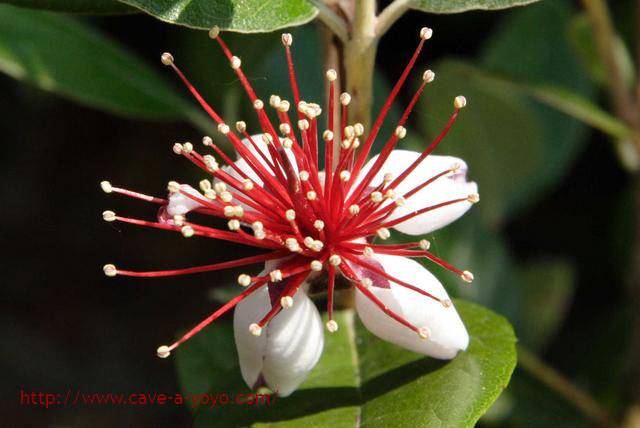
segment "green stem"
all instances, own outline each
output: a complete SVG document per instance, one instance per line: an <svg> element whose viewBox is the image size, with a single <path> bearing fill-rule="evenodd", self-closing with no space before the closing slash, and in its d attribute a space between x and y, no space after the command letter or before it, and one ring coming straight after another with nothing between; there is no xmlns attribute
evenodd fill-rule
<svg viewBox="0 0 640 428"><path fill-rule="evenodd" d="M604 0L583 0L585 8L591 20L598 49L607 69L609 79L610 95L616 114L627 123L636 131L631 138L636 151L640 156L640 92L637 100L632 93L625 88L620 69L615 57L615 32L607 6ZM630 380L632 399L628 412L633 413L640 407L640 388L637 383L640 378L640 371L637 367L637 359L640 354L640 316L636 310L634 314L634 324L632 328L631 347L631 367ZM638 262L640 258L640 221L636 220L633 252L632 267L629 272L630 281L632 285L631 306L636 309L640 307L640 266ZM636 200L636 210L640 210L640 173L635 173L634 187ZM640 20L640 2L636 2L637 16Z"/></svg>
<svg viewBox="0 0 640 428"><path fill-rule="evenodd" d="M344 62L346 74L346 83L347 91L352 95L352 102L349 108L349 119L350 123L360 122L369 130L372 101L373 75L377 48L376 25L376 0L355 0L355 11L351 37L345 45L344 56Z"/></svg>
<svg viewBox="0 0 640 428"><path fill-rule="evenodd" d="M636 69L636 104L640 106L640 31L637 31L636 34L636 41L635 39L636 47L635 63ZM635 20L637 29L640 24L640 0L636 0L635 5L635 13L636 17Z"/></svg>
<svg viewBox="0 0 640 428"><path fill-rule="evenodd" d="M563 375L545 363L530 351L519 344L518 349L518 366L532 375L563 397L572 404L588 418L594 423L602 427L609 428L614 428L618 426L601 406L590 396L584 391L579 388Z"/></svg>
<svg viewBox="0 0 640 428"><path fill-rule="evenodd" d="M342 17L341 17L322 0L309 0L318 10L318 19L324 23L342 42L346 42L348 39L348 29L347 24Z"/></svg>
<svg viewBox="0 0 640 428"><path fill-rule="evenodd" d="M388 31L389 28L405 13L410 9L410 0L395 0L390 4L379 14L376 26L376 33L379 38Z"/></svg>
<svg viewBox="0 0 640 428"><path fill-rule="evenodd" d="M608 81L610 92L610 97L616 114L636 130L640 130L640 118L636 104L631 93L626 89L621 69L615 57L616 45L615 47L616 39L615 32L605 0L583 0L584 7L591 21L598 50L601 57L607 69ZM640 153L640 138L634 137L634 143L637 149Z"/></svg>

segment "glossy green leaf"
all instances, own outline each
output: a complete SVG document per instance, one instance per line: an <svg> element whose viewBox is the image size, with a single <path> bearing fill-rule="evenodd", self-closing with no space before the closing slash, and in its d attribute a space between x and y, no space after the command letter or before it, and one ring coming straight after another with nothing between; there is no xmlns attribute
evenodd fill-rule
<svg viewBox="0 0 640 428"><path fill-rule="evenodd" d="M0 3L6 3L18 6L31 8L70 13L99 14L113 14L132 13L136 11L135 9L130 7L115 0L0 0Z"/></svg>
<svg viewBox="0 0 640 428"><path fill-rule="evenodd" d="M189 1L179 0L119 0L125 3L135 7L163 21L186 26L191 28L208 29L217 26L225 30L244 32L267 32L290 26L300 25L310 21L316 16L318 10L305 0L193 0Z"/></svg>
<svg viewBox="0 0 640 428"><path fill-rule="evenodd" d="M189 341L188 346L183 346L175 352L178 375L182 394L186 396L197 396L212 391L229 393L230 391L220 389L230 385L242 386L239 381L239 369L232 328L229 323L222 321L210 326L194 337ZM191 411L195 411L199 407L192 402L185 402Z"/></svg>
<svg viewBox="0 0 640 428"><path fill-rule="evenodd" d="M210 123L191 103L181 96L160 72L165 72L158 59L156 68L152 68L137 58L124 48L95 30L67 16L29 10L6 5L0 5L0 70L17 79L32 83L42 89L65 96L87 105L120 114L149 118L175 118L186 117L206 128Z"/></svg>
<svg viewBox="0 0 640 428"><path fill-rule="evenodd" d="M373 427L410 426L472 427L507 385L515 364L515 335L505 319L475 304L460 301L455 303L471 335L470 348L451 361L439 361L416 354L379 340L369 333L351 312L339 312L336 317L340 327L337 333L325 336L325 348L320 362L300 389L287 398L277 398L274 404L258 407L234 406L201 407L198 412L195 425L200 428L214 425L291 427L298 426L369 426ZM231 335L224 339L215 332L202 339L203 343L208 340L208 351L203 352L199 343L197 348L184 347L178 354L201 353L198 357L179 355L182 379L192 379L193 387L184 382L185 394L190 390L203 391L204 385L196 373L203 373L210 385L209 391L215 393L235 394L249 392L242 383L238 369L231 369L217 362L222 359L235 361L235 353L227 350ZM209 362L214 369L189 367L193 361L201 363ZM211 352L226 352L223 357L212 357ZM229 380L228 373L234 373L236 381Z"/></svg>
<svg viewBox="0 0 640 428"><path fill-rule="evenodd" d="M472 10L492 10L503 9L533 3L540 0L409 0L411 7L425 12L440 13L457 13Z"/></svg>

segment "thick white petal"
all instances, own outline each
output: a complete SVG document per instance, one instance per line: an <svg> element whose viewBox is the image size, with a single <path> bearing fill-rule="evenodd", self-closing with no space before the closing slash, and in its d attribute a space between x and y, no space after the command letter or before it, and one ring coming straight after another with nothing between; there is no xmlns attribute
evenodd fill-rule
<svg viewBox="0 0 640 428"><path fill-rule="evenodd" d="M269 323L267 334L267 345L264 360L263 374L267 384L272 390L278 390L279 395L286 396L292 393L306 378L309 373L317 363L321 355L323 347L323 326L321 318L315 305L302 289L294 297L294 304L291 308L285 309Z"/></svg>
<svg viewBox="0 0 640 428"><path fill-rule="evenodd" d="M401 196L424 182L430 178L446 170L456 163L460 164L460 172L456 174L451 173L434 181L408 199L404 206L396 208L390 219L395 219L429 206L455 199L465 198L472 193L477 193L478 189L476 183L466 181L467 164L457 157L430 155L418 165L415 169L395 190L397 196ZM422 235L443 227L459 218L471 207L471 203L465 201L429 211L395 226L395 230L412 235ZM385 173L391 173L395 179L419 157L421 153L404 150L394 150L374 178L371 185L376 186L382 182ZM374 156L364 167L360 177L364 176L373 166L378 156Z"/></svg>
<svg viewBox="0 0 640 428"><path fill-rule="evenodd" d="M262 334L256 337L249 332L249 325L260 320L271 308L269 293L267 287L262 287L236 306L234 317L234 334L243 378L249 387L253 387L261 375L270 389L278 391L278 396L286 396L292 393L304 380L319 360L323 347L323 328L321 319L317 309L302 287L294 297L293 307L282 310L263 330ZM269 271L273 268L268 266L262 274Z"/></svg>
<svg viewBox="0 0 640 428"><path fill-rule="evenodd" d="M422 339L416 333L385 314L361 292L357 291L355 300L357 313L368 330L382 339L413 351L441 359L450 359L455 357L459 351L466 350L469 340L468 334L457 312L453 306L447 308L438 302L390 281L390 288L370 287L371 292L390 309L417 327L427 327L431 333L429 339ZM418 287L442 299L448 299L448 295L439 281L427 270L415 261L404 257L375 254L375 259L380 262L388 274L400 280Z"/></svg>
<svg viewBox="0 0 640 428"><path fill-rule="evenodd" d="M262 287L246 298L237 305L234 312L234 334L236 347L238 354L240 367L242 376L248 386L252 389L258 380L263 367L263 362L267 341L267 335L254 336L249 330L249 326L257 321L269 311L271 307L269 295L266 287ZM266 273L265 269L260 275Z"/></svg>
<svg viewBox="0 0 640 428"><path fill-rule="evenodd" d="M178 215L184 215L193 210L204 205L201 204L179 192L174 192L169 194L168 203L166 208L167 214L171 217ZM181 190L201 199L205 199L205 197L190 186L184 184L180 186Z"/></svg>

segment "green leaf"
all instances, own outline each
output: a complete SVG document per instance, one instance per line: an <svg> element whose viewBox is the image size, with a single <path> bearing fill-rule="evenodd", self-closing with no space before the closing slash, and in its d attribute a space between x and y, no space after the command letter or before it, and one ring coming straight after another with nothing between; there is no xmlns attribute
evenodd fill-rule
<svg viewBox="0 0 640 428"><path fill-rule="evenodd" d="M115 0L0 0L0 3L5 3L12 4L17 6L61 12L91 14L113 14L132 13L136 10Z"/></svg>
<svg viewBox="0 0 640 428"><path fill-rule="evenodd" d="M514 86L514 89L519 89L526 92L538 100L560 111L569 115L598 130L615 138L621 139L630 138L633 132L625 123L596 104L569 89L561 87L541 84L531 84L511 82Z"/></svg>
<svg viewBox="0 0 640 428"><path fill-rule="evenodd" d="M224 30L243 32L267 32L290 26L300 25L310 21L316 16L318 10L305 0L189 0L119 0L125 3L135 7L163 21L199 29L208 29L217 26Z"/></svg>
<svg viewBox="0 0 640 428"><path fill-rule="evenodd" d="M409 3L411 7L425 12L438 13L457 13L472 10L492 10L503 9L533 3L540 0L411 0Z"/></svg>
<svg viewBox="0 0 640 428"><path fill-rule="evenodd" d="M191 339L186 346L180 347L176 352L176 363L182 394L186 396L197 396L212 391L220 393L230 391L220 389L230 385L237 385L242 387L232 328L229 323L222 321L213 324ZM193 406L193 402L185 401L189 408L193 411L197 409L198 405Z"/></svg>
<svg viewBox="0 0 640 428"><path fill-rule="evenodd" d="M507 385L516 362L515 339L512 329L505 319L475 304L460 301L455 303L471 336L470 348L451 361L439 361L406 351L396 346L381 341L369 333L359 321L354 321L353 312L339 312L336 317L340 327L337 333L325 336L325 348L320 362L300 389L287 398L277 398L274 404L248 409L237 406L201 407L197 415L195 427L207 427L215 425L292 427L297 426L368 426L372 427L401 426L413 426L472 427ZM201 357L190 357L192 361L209 362L214 369L181 369L181 373L190 372L196 389L201 392L204 385L195 378L199 371L210 381L210 391L214 393L227 393L233 400L238 392L247 393L247 388L241 383L239 371L235 369L236 382L229 381L227 374L234 371L216 362L222 357L215 358L203 352L200 346L196 348L185 346L179 353L202 353ZM220 336L210 335L209 352L227 351L231 333L224 342ZM224 359L235 361L235 353L227 352ZM186 384L185 393L192 388ZM179 355L183 363L188 360Z"/></svg>
<svg viewBox="0 0 640 428"><path fill-rule="evenodd" d="M67 16L0 5L0 70L17 79L32 83L42 89L68 97L81 103L115 113L146 118L175 118L186 117L206 128L210 122L191 103L177 93L160 72L161 66L158 60L156 68L151 68L124 48L97 31Z"/></svg>

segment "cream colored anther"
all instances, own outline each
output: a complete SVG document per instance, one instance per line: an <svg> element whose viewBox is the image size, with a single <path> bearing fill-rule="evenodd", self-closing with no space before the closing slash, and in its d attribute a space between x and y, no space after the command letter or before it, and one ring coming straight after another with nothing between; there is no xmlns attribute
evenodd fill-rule
<svg viewBox="0 0 640 428"><path fill-rule="evenodd" d="M157 356L160 358L164 359L170 356L170 349L168 346L164 345L163 345L157 348Z"/></svg>
<svg viewBox="0 0 640 428"><path fill-rule="evenodd" d="M420 38L424 39L422 40L427 40L431 38L433 34L433 30L432 29L427 27L423 27L420 31Z"/></svg>
<svg viewBox="0 0 640 428"><path fill-rule="evenodd" d="M334 266L339 266L342 262L342 260L340 256L336 254L334 254L329 257L329 262Z"/></svg>
<svg viewBox="0 0 640 428"><path fill-rule="evenodd" d="M467 103L466 98L463 96L456 96L454 100L454 107L457 109L461 109L465 107Z"/></svg>
<svg viewBox="0 0 640 428"><path fill-rule="evenodd" d="M109 181L103 180L105 181L101 181L100 185L102 190L106 193L111 193L113 190L111 183Z"/></svg>
<svg viewBox="0 0 640 428"><path fill-rule="evenodd" d="M246 287L250 285L251 283L251 278L249 275L245 274L240 274L238 278L238 284L244 287Z"/></svg>
<svg viewBox="0 0 640 428"><path fill-rule="evenodd" d="M174 59L172 55L170 53L166 52L161 55L161 60L162 64L167 65L167 66L172 64L174 63Z"/></svg>
<svg viewBox="0 0 640 428"><path fill-rule="evenodd" d="M181 232L184 237L187 238L191 237L193 236L195 232L193 228L191 226L187 225L181 228Z"/></svg>
<svg viewBox="0 0 640 428"><path fill-rule="evenodd" d="M113 277L116 276L117 272L115 265L111 264L107 264L103 266L103 271L105 275L109 277Z"/></svg>

